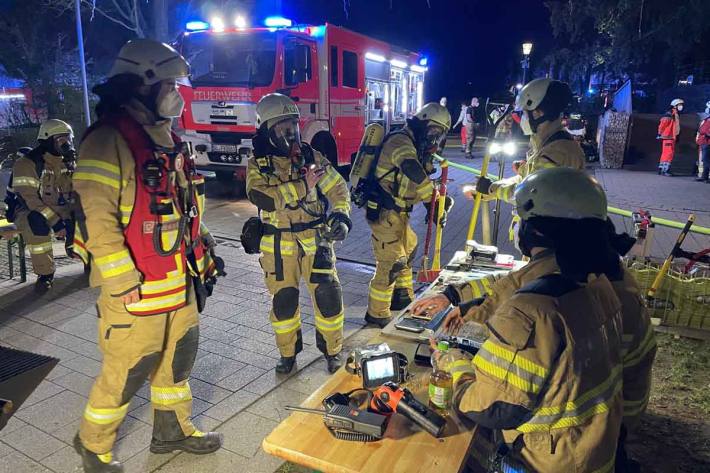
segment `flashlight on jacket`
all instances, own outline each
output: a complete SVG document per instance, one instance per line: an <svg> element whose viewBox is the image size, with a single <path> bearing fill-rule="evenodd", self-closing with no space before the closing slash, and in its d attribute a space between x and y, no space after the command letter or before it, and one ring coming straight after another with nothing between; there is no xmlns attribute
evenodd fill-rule
<svg viewBox="0 0 710 473"><path fill-rule="evenodd" d="M441 438L446 422L445 418L416 399L412 393L407 389L401 387L393 382L386 382L374 391L371 403L371 408L376 412L383 414L399 413L423 429L436 438Z"/></svg>

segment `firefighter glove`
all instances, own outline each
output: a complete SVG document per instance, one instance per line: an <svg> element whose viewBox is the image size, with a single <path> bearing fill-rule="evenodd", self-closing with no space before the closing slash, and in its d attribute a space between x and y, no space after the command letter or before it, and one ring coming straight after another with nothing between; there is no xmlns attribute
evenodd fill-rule
<svg viewBox="0 0 710 473"><path fill-rule="evenodd" d="M444 197L444 207L442 216L437 225L445 226L447 222L448 214L452 207L454 203L453 198L448 195ZM429 222L430 213L432 209L429 203L424 204L427 209L426 217L425 218L425 222ZM439 202L438 198L434 207L434 217L439 215Z"/></svg>
<svg viewBox="0 0 710 473"><path fill-rule="evenodd" d="M344 241L352 227L352 222L348 216L339 212L334 212L327 218L327 224L330 229L325 237L332 241Z"/></svg>
<svg viewBox="0 0 710 473"><path fill-rule="evenodd" d="M476 184L476 192L486 195L490 193L490 189L492 182L491 180L486 177L482 176L478 179L478 180Z"/></svg>

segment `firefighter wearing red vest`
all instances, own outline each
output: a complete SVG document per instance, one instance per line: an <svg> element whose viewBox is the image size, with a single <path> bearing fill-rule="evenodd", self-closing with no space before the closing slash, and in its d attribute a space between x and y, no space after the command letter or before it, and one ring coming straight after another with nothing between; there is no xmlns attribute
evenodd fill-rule
<svg viewBox="0 0 710 473"><path fill-rule="evenodd" d="M683 111L684 105L683 99L676 98L671 102L669 110L661 117L658 128L658 137L662 142L662 151L658 168L658 174L666 176L673 176L670 169L674 157L675 147L680 131L680 121L679 114Z"/></svg>
<svg viewBox="0 0 710 473"><path fill-rule="evenodd" d="M375 171L378 189L367 203L367 219L372 232L372 246L376 261L376 271L369 285L368 307L365 321L383 328L391 319L391 310L403 310L413 299L412 265L417 245L417 236L410 226L409 219L414 205L422 201L434 215L438 215L436 209L429 208L434 188L428 175L433 173L432 154L436 152L451 126L451 118L448 110L437 103L427 103L409 120L403 129L385 136ZM445 215L454 201L447 195L445 207Z"/></svg>
<svg viewBox="0 0 710 473"><path fill-rule="evenodd" d="M102 369L91 390L74 446L81 456L85 472L120 472L124 469L111 453L118 429L126 415L130 401L146 379L150 380L154 423L150 450L156 454L178 450L201 454L213 452L221 447L221 434L200 432L190 421L192 397L188 380L196 355L199 335L198 308L210 286L215 259L210 257L213 241L201 221L204 205L204 180L195 171L193 162L171 130L171 120L181 114L184 105L176 82L188 76L189 66L183 57L171 47L156 41L141 39L130 41L123 46L106 82L93 89L101 100L97 107L98 121L87 132L81 145L74 180L78 203L75 252L91 262L91 285L102 289L97 303L100 347L103 354Z"/></svg>
<svg viewBox="0 0 710 473"><path fill-rule="evenodd" d="M67 229L71 227L71 205L73 201L72 182L71 174L75 165L76 156L73 144L73 132L71 126L62 120L50 119L40 125L38 139L39 145L18 159L13 167L12 188L15 215L13 217L29 249L34 272L38 276L35 285L36 292L43 293L52 288L55 269L53 255L52 234L66 238Z"/></svg>

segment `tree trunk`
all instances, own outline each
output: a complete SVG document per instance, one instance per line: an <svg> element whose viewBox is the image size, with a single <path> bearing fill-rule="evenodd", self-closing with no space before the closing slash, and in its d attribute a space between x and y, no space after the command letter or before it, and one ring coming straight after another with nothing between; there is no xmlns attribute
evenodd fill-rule
<svg viewBox="0 0 710 473"><path fill-rule="evenodd" d="M153 6L153 35L155 40L166 42L170 40L168 36L168 0L152 0Z"/></svg>

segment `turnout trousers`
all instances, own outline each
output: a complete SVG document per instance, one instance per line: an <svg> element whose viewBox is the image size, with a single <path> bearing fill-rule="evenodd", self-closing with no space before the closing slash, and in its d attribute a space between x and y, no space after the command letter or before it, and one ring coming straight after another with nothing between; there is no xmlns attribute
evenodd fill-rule
<svg viewBox="0 0 710 473"><path fill-rule="evenodd" d="M39 276L50 275L55 272L55 266L54 261L51 235L37 235L33 233L28 221L28 211L19 211L15 219L15 222L30 253L34 273Z"/></svg>
<svg viewBox="0 0 710 473"><path fill-rule="evenodd" d="M417 246L417 236L409 224L409 214L405 212L398 212L390 210L382 210L379 219L374 222L368 221L372 233L371 240L376 262L376 271L369 284L368 312L372 317L381 318L389 318L392 310L400 310L407 306L414 298L412 266Z"/></svg>
<svg viewBox="0 0 710 473"><path fill-rule="evenodd" d="M298 241L281 240L280 245L280 256L273 252L273 245L270 251L266 251L263 242L260 263L264 272L266 285L272 297L272 307L269 317L281 356L286 357L293 357L303 349L299 295L299 287L302 277L305 283L313 304L317 348L325 355L339 354L342 349L344 317L342 290L335 267L335 260L331 244L327 249L326 254L318 253L326 248L316 250L309 247L307 253ZM322 267L331 266L327 270Z"/></svg>
<svg viewBox="0 0 710 473"><path fill-rule="evenodd" d="M103 354L103 362L101 372L93 385L80 427L80 437L84 446L93 453L104 454L111 450L116 438L116 433L128 410L130 401L146 379L150 381L151 400L154 414L153 437L164 441L179 440L193 434L196 430L190 420L192 405L192 397L188 380L196 356L199 337L198 313L196 304L188 292L188 305L175 311L154 315L134 316L127 311L120 297L113 297L102 291L97 303L99 346Z"/></svg>

